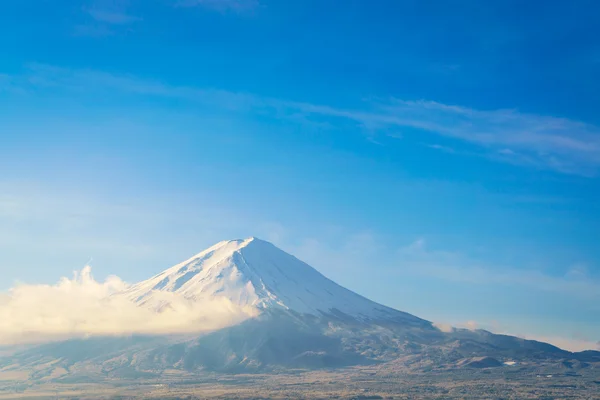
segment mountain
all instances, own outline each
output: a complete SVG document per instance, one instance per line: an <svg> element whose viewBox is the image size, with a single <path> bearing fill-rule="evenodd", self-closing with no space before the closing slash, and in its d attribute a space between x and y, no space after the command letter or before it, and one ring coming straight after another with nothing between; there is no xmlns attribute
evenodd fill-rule
<svg viewBox="0 0 600 400"><path fill-rule="evenodd" d="M111 295L159 315L185 308L191 319L186 330L160 335L137 335L126 337L96 337L45 344L18 351L0 360L0 367L32 369L40 376L52 375L57 366L80 378L94 374L117 377L141 374L158 374L168 370L245 372L299 368L305 369L342 367L354 365L384 364L424 370L446 368L497 368L507 361L536 365L546 363L577 365L583 366L600 362L600 352L571 353L547 344L479 330L454 329L450 332L442 332L430 322L407 313L378 304L338 285L305 263L267 242L254 238L242 240L223 241L149 279L130 286L126 290ZM190 330L189 326L200 328L210 326L209 319L216 317L222 322L211 329Z"/></svg>

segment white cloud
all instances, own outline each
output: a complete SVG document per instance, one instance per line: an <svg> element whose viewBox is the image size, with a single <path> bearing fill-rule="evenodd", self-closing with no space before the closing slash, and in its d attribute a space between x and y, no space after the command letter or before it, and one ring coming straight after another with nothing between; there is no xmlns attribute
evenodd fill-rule
<svg viewBox="0 0 600 400"><path fill-rule="evenodd" d="M454 331L454 327L450 324L441 322L435 322L434 321L433 326L437 328L441 331L446 333L450 333Z"/></svg>
<svg viewBox="0 0 600 400"><path fill-rule="evenodd" d="M477 322L470 320L464 324L465 329L474 330L479 329L478 326Z"/></svg>
<svg viewBox="0 0 600 400"><path fill-rule="evenodd" d="M470 320L463 323L458 323L453 325L453 324L445 322L433 322L433 326L434 326L443 332L449 333L453 332L456 328L463 329L467 329L472 331L480 329L480 324L472 320Z"/></svg>
<svg viewBox="0 0 600 400"><path fill-rule="evenodd" d="M210 331L234 324L255 315L254 309L237 307L225 298L206 299L199 302L192 301L174 293L163 293L163 300L172 306L158 313L139 306L117 294L129 286L119 278L111 275L103 282L98 282L92 277L90 267L85 267L80 273L76 273L72 279L62 278L56 285L38 285L20 284L12 288L8 295L0 296L0 345L40 342L95 335L163 334L178 333L194 333Z"/></svg>

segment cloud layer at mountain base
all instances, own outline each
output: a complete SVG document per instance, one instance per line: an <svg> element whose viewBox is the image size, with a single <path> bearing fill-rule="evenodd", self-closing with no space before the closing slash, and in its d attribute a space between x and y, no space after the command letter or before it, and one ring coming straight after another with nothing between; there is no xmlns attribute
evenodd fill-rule
<svg viewBox="0 0 600 400"><path fill-rule="evenodd" d="M225 298L216 298L193 301L174 293L162 293L161 303L169 306L164 307L158 312L137 305L130 300L117 294L130 286L117 277L112 276L101 282L96 281L91 274L91 267L86 267L80 272L75 272L73 279L63 278L55 285L38 285L20 284L11 289L8 294L0 295L0 345L43 342L70 338L94 336L114 336L136 334L158 334L199 333L218 329L235 324L255 315L256 311L250 308L240 308Z"/></svg>

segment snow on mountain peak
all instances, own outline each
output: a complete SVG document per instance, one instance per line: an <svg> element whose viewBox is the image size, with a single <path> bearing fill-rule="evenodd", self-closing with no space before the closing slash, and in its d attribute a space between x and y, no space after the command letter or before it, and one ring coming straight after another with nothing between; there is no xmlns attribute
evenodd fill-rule
<svg viewBox="0 0 600 400"><path fill-rule="evenodd" d="M168 306L168 293L177 294L190 301L197 302L219 298L227 299L233 306L245 309L252 309L259 313L265 310L274 309L304 314L321 315L342 313L360 319L397 319L423 321L415 317L378 304L336 284L305 263L268 242L252 237L245 239L222 241L188 259L147 280L132 286L125 294L138 304L158 309Z"/></svg>

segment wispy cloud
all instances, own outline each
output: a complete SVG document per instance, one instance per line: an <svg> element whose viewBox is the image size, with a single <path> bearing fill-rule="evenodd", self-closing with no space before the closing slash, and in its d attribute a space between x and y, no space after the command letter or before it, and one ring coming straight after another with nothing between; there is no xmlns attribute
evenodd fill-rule
<svg viewBox="0 0 600 400"><path fill-rule="evenodd" d="M221 12L225 12L230 11L240 13L252 11L258 8L260 4L258 0L181 0L176 3L177 6L184 7L203 7Z"/></svg>
<svg viewBox="0 0 600 400"><path fill-rule="evenodd" d="M389 130L410 128L411 132L403 133L403 137L417 136L424 133L435 135L469 146L469 151L458 151L453 147L436 144L429 147L444 151L452 150L457 156L474 155L483 156L498 162L585 176L594 176L600 167L600 127L571 119L524 113L514 110L481 110L429 101L413 101L397 99L367 101L361 109L349 109L259 96L251 94L183 86L177 86L127 75L116 75L94 70L76 70L32 63L22 80L25 85L35 84L73 90L115 90L134 95L176 98L218 106L232 111L267 113L276 118L291 118L294 122L326 119L327 126L335 126L336 121L349 122L368 132L370 139L375 135L395 137Z"/></svg>
<svg viewBox="0 0 600 400"><path fill-rule="evenodd" d="M577 121L557 117L522 113L515 110L481 110L429 101L412 101L393 99L386 102L373 102L367 111L357 110L343 110L316 106L311 108L313 112L351 119L363 125L378 129L396 126L412 128L418 131L426 131L470 144L476 146L490 157L499 161L555 170L566 173L593 174L600 165L600 127Z"/></svg>
<svg viewBox="0 0 600 400"><path fill-rule="evenodd" d="M91 24L81 24L75 26L73 32L74 36L83 37L101 38L113 35L115 32L105 25Z"/></svg>
<svg viewBox="0 0 600 400"><path fill-rule="evenodd" d="M183 254L197 252L202 245L207 247L222 238L233 237L240 231L252 235L252 231L246 227L259 225L260 220L240 215L230 208L203 198L193 201L197 206L183 205L187 200L180 196L181 208L172 208L173 194L163 197L155 196L151 202L120 193L118 199L98 194L94 196L86 195L79 191L55 185L51 188L36 184L31 185L0 182L0 252L5 256L11 251L21 252L35 247L37 252L47 254L70 254L84 262L91 256L101 255L116 260L120 258L133 262L142 260L147 263L162 258L168 253ZM167 226L181 227L166 240L161 234ZM189 232L190 226L203 225L201 232ZM32 266L29 260L19 260L21 267ZM163 258L157 267L163 269L169 263ZM222 222L228 217L234 221L224 228ZM141 240L139 233L142 229L146 233ZM0 257L0 262L7 262L5 257Z"/></svg>
<svg viewBox="0 0 600 400"><path fill-rule="evenodd" d="M96 21L113 25L125 25L133 23L141 20L141 18L117 11L113 11L98 9L90 9L85 11Z"/></svg>
<svg viewBox="0 0 600 400"><path fill-rule="evenodd" d="M455 153L455 151L454 149L450 147L437 144L427 144L424 146L434 149L448 153Z"/></svg>
<svg viewBox="0 0 600 400"><path fill-rule="evenodd" d="M87 16L87 20L79 24L74 27L74 35L79 36L101 37L111 36L131 29L131 25L143 19L127 13L122 3L113 3L111 7L99 6L83 9L83 13Z"/></svg>
<svg viewBox="0 0 600 400"><path fill-rule="evenodd" d="M489 284L526 287L532 289L564 294L590 300L600 300L600 282L585 273L584 269L578 266L569 268L563 276L550 275L542 271L502 266L486 267L475 261L458 253L436 250L428 250L425 239L419 239L398 250L399 262L405 266L402 271L452 282L467 283L476 285L483 284Z"/></svg>

